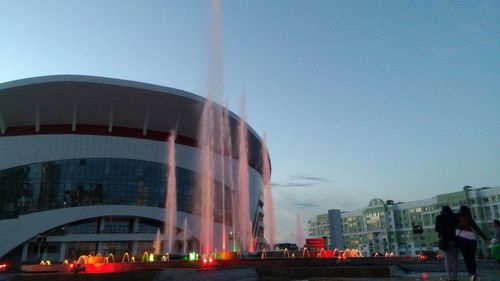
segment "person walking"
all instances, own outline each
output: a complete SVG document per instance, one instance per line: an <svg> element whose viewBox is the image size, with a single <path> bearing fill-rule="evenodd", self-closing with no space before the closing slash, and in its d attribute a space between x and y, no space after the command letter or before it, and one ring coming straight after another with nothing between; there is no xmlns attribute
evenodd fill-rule
<svg viewBox="0 0 500 281"><path fill-rule="evenodd" d="M439 247L444 253L444 262L449 281L454 281L458 280L457 273L457 256L456 235L455 231L457 227L458 217L454 214L449 206L442 206L441 214L436 217L435 230L437 234L439 241Z"/></svg>
<svg viewBox="0 0 500 281"><path fill-rule="evenodd" d="M475 233L482 237L483 240L487 243L489 243L489 239L481 231L472 217L470 209L466 206L461 206L458 217L458 223L456 231L457 240L457 244L462 254L467 270L471 277L471 281L475 281L477 277L476 268L476 262L475 258L476 254L477 242Z"/></svg>

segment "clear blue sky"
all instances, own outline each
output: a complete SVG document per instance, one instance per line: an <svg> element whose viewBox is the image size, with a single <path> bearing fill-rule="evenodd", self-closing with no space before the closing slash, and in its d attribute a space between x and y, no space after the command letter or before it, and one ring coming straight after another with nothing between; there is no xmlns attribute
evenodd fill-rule
<svg viewBox="0 0 500 281"><path fill-rule="evenodd" d="M500 186L500 1L293 1L222 1L224 90L230 109L238 113L240 96L245 95L248 121L258 133L266 132L273 165L274 192L279 240L292 240L295 236L295 215L300 211L304 227L310 217L333 208L348 210L364 207L374 197L404 201L428 198L436 194L457 191L465 185L480 186ZM194 0L160 1L66 1L2 1L0 8L0 82L35 76L58 74L83 74L127 79L169 86L206 96L210 74L210 1Z"/></svg>

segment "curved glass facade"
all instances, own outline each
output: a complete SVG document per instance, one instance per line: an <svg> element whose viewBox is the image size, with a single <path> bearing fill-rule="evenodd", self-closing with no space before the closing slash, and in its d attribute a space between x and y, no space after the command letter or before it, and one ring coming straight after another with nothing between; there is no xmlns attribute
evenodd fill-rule
<svg viewBox="0 0 500 281"><path fill-rule="evenodd" d="M93 158L54 161L37 163L4 170L0 171L0 218L12 218L22 214L61 208L90 205L135 205L155 207L165 207L166 165L161 163L127 159ZM197 178L197 173L187 169L176 167L177 189L177 206L179 211L193 213L192 198ZM258 196L261 184L253 178L250 183L251 189L257 188L256 192L251 192L252 196ZM231 202L231 188L225 185L225 202ZM230 221L232 205L225 203L227 220ZM222 211L216 208L215 213L215 220L221 223ZM216 181L216 194L221 194L221 184ZM216 205L222 206L221 196L217 196L219 199ZM252 198L256 205L258 199Z"/></svg>

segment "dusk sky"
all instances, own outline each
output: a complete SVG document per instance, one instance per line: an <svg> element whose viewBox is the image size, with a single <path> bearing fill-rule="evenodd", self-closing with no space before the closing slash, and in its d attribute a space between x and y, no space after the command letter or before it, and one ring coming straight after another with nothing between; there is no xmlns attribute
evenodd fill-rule
<svg viewBox="0 0 500 281"><path fill-rule="evenodd" d="M459 191L466 184L474 187L500 186L500 1L347 1L325 0L221 1L221 32L222 68L214 69L211 59L211 0L129 1L0 1L0 83L29 77L59 74L79 74L125 79L167 86L206 96L212 73L223 70L224 99L229 101L228 107L238 115L241 96L245 97L248 122L259 135L266 133L272 164L272 178L278 241L295 241L295 216L300 213L305 232L307 220L330 209L352 210L365 207L372 198L406 201L430 198L436 194Z"/></svg>

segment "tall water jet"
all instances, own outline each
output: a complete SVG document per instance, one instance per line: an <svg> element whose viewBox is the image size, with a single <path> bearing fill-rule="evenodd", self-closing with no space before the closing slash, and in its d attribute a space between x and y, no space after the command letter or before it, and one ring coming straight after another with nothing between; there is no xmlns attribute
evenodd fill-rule
<svg viewBox="0 0 500 281"><path fill-rule="evenodd" d="M214 134L215 124L213 102L209 96L209 98L203 107L199 140L200 150L200 176L197 185L197 200L194 201L198 203L195 207L199 208L200 220L200 249L202 253L208 253L212 251L214 247L213 242L214 244L214 193L215 187L213 178L215 173L214 166L214 158L213 154L214 142Z"/></svg>
<svg viewBox="0 0 500 281"><path fill-rule="evenodd" d="M237 251L237 245L236 247L237 240L233 237L236 230L236 210L235 208L236 204L235 200L236 200L234 187L233 168L232 161L230 160L224 167L225 174L227 174L228 186L231 188L230 193L230 197L229 201L231 205L230 204L231 224L232 228L231 233L231 238L233 242L232 251ZM232 138L231 129L229 119L229 110L224 110L222 124L225 129L224 142L224 154L228 159L232 159L233 159L233 155ZM227 230L223 231L223 239L226 239ZM225 222L226 226L228 224L227 217ZM224 193L223 199L225 199L225 195ZM226 100L226 105L228 104Z"/></svg>
<svg viewBox="0 0 500 281"><path fill-rule="evenodd" d="M305 240L304 239L304 234L302 226L301 219L299 212L297 212L296 219L296 243L299 250L301 249L304 244Z"/></svg>
<svg viewBox="0 0 500 281"><path fill-rule="evenodd" d="M226 251L226 227L227 223L226 218L226 207L225 192L226 178L225 180L226 172L226 157L228 152L227 150L228 146L231 147L227 140L227 136L230 135L230 130L229 126L226 126L226 119L228 119L228 113L226 109L221 109L219 113L219 131L220 135L219 140L219 149L222 155L220 163L221 194L222 216L222 229L220 238L222 243L222 251Z"/></svg>
<svg viewBox="0 0 500 281"><path fill-rule="evenodd" d="M248 158L248 145L247 134L246 117L244 103L244 99L242 98L241 106L240 121L238 133L238 146L239 160L238 183L238 224L239 238L244 251L248 251L252 252L254 251L252 242L251 227L249 227L250 216L249 211L249 191Z"/></svg>
<svg viewBox="0 0 500 281"><path fill-rule="evenodd" d="M175 143L175 132L172 130L169 135L168 140L168 158L167 165L168 169L167 178L167 183L166 206L165 204L166 213L165 236L168 237L167 244L167 252L171 253L175 250L174 247L177 234L177 207L176 184L176 178Z"/></svg>
<svg viewBox="0 0 500 281"><path fill-rule="evenodd" d="M220 4L218 0L213 0L211 7L211 19L209 69L208 97L203 109L200 125L199 133L200 161L200 174L197 185L194 202L200 216L200 249L202 253L208 253L214 250L214 214L215 192L214 178L215 174L215 159L213 155L215 146L215 133L217 115L215 109L213 99L218 97L222 99L223 93L223 70L221 37L222 31L220 20Z"/></svg>
<svg viewBox="0 0 500 281"><path fill-rule="evenodd" d="M274 241L275 230L274 215L272 194L271 185L271 171L266 139L266 135L264 132L263 137L263 146L262 151L263 167L263 171L264 195L264 207L265 211L264 222L264 236L268 245L269 245L271 250L273 249Z"/></svg>
<svg viewBox="0 0 500 281"><path fill-rule="evenodd" d="M223 68L223 64L222 31L222 27L220 11L220 0L212 0L211 11L211 18L210 43L209 72L209 95L217 101L222 103L223 97L223 87L224 81Z"/></svg>
<svg viewBox="0 0 500 281"><path fill-rule="evenodd" d="M158 227L157 232L154 242L153 240L153 251L155 255L159 255L161 250L161 243L160 230Z"/></svg>

